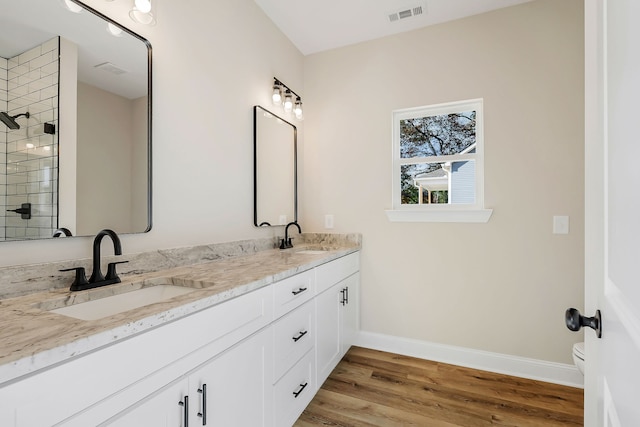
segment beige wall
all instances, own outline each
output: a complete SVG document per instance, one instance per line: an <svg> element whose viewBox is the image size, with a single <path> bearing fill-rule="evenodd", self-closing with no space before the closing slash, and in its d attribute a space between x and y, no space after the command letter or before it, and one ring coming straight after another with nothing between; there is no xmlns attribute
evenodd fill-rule
<svg viewBox="0 0 640 427"><path fill-rule="evenodd" d="M147 116L148 96L143 96L132 101L133 140L138 142L133 144L132 159L132 170L131 174L132 180L131 203L131 226L133 230L144 230L149 226L148 215L149 211L148 206L148 145Z"/></svg>
<svg viewBox="0 0 640 427"><path fill-rule="evenodd" d="M78 81L78 116L77 175L77 234L82 235L94 235L103 228L109 228L121 232L131 232L131 207L133 129L132 102L128 99ZM84 180L80 177L91 177Z"/></svg>
<svg viewBox="0 0 640 427"><path fill-rule="evenodd" d="M323 231L323 214L335 214L335 231L363 233L361 327L366 331L550 361L571 363L571 346L582 334L571 334L563 324L564 309L583 302L583 17L581 0L542 0L396 36L305 57L305 141L302 145L302 227L309 231ZM485 131L485 206L495 210L488 224L389 223L383 211L391 207L391 113L394 109L484 97ZM552 235L552 215L570 215L570 235Z"/></svg>
<svg viewBox="0 0 640 427"><path fill-rule="evenodd" d="M77 235L93 235L103 228L110 228L120 233L142 232L148 227L147 194L148 181L147 176L147 96L131 100L78 81L78 121L77 172L80 177L89 176L91 179L78 179L76 183L77 191ZM70 226L61 222L60 226Z"/></svg>
<svg viewBox="0 0 640 427"><path fill-rule="evenodd" d="M143 251L254 238L270 237L283 230L258 229L253 226L253 140L252 107L256 104L270 106L271 86L275 75L297 92L303 87L303 56L266 16L253 0L192 0L187 7L179 1L159 1L153 3L157 24L152 27L135 24L127 17L131 2L105 2L101 0L86 0L87 4L144 36L151 42L153 52L153 228L149 233L121 236L124 255ZM48 241L0 243L0 266L25 264L90 257L92 237L68 239L52 239ZM111 248L104 244L103 253L109 253Z"/></svg>

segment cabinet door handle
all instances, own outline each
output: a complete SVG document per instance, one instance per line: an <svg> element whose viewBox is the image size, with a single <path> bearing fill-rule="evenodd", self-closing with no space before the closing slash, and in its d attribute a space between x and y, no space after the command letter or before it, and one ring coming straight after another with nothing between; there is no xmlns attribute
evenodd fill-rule
<svg viewBox="0 0 640 427"><path fill-rule="evenodd" d="M178 402L178 405L183 407L183 411L184 427L188 427L189 423L188 418L189 411L189 407L188 396L184 396L184 401L182 401Z"/></svg>
<svg viewBox="0 0 640 427"><path fill-rule="evenodd" d="M291 291L293 295L297 295L307 290L309 288L305 288L301 287L299 288L298 289L298 290Z"/></svg>
<svg viewBox="0 0 640 427"><path fill-rule="evenodd" d="M303 331L299 332L299 335L295 337L292 337L293 341L296 342L298 341L309 332L305 330L306 331Z"/></svg>
<svg viewBox="0 0 640 427"><path fill-rule="evenodd" d="M206 425L207 421L207 385L203 383L202 387L197 390L202 396L202 411L197 414L198 417L202 418L202 426Z"/></svg>
<svg viewBox="0 0 640 427"><path fill-rule="evenodd" d="M345 289L340 289L341 297L340 303L344 306L346 303L345 293Z"/></svg>
<svg viewBox="0 0 640 427"><path fill-rule="evenodd" d="M303 383L305 384L300 384L300 389L297 391L295 391L293 392L294 398L297 398L300 394L305 389L308 384L308 382Z"/></svg>

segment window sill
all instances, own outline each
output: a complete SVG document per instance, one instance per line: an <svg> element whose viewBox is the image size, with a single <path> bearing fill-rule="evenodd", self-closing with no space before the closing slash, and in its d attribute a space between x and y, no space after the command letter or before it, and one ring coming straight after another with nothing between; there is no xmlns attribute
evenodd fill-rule
<svg viewBox="0 0 640 427"><path fill-rule="evenodd" d="M461 223L487 223L492 214L493 209L445 209L429 210L425 209L401 210L384 210L390 222L438 222Z"/></svg>

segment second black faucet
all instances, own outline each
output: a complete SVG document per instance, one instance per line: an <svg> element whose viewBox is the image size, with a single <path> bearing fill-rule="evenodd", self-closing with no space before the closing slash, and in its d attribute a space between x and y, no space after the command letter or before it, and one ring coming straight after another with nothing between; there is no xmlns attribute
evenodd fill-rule
<svg viewBox="0 0 640 427"><path fill-rule="evenodd" d="M291 225L295 225L297 228L300 235L302 233L300 225L296 222L295 221L287 224L285 228L285 235L284 239L281 240L280 249L285 249L292 248L293 246L292 242L292 238L288 236L288 230Z"/></svg>

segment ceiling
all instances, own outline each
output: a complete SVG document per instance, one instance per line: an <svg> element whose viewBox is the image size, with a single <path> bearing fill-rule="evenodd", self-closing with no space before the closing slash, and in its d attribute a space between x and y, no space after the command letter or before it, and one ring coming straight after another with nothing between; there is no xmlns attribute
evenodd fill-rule
<svg viewBox="0 0 640 427"><path fill-rule="evenodd" d="M320 1L302 0L254 0L266 14L303 54L306 55L412 30L527 2L532 0L324 0Z"/></svg>

